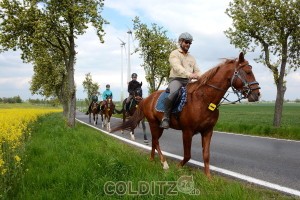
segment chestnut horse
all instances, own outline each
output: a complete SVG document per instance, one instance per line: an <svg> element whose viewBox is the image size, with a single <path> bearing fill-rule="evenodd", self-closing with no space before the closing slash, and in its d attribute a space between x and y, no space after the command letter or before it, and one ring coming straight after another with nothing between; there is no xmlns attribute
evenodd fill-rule
<svg viewBox="0 0 300 200"><path fill-rule="evenodd" d="M92 102L89 112L89 122L91 125L91 114L93 114L93 117L94 125L97 125L99 110L99 104L96 102Z"/></svg>
<svg viewBox="0 0 300 200"><path fill-rule="evenodd" d="M143 88L139 87L134 91L133 97L130 102L130 108L129 106L128 116L126 116L126 102L127 98L123 101L122 106L122 110L120 111L116 109L114 110L119 114L121 114L122 112L123 123L127 120L125 119L133 115L136 110L138 106L140 101L143 99L142 96L142 89ZM144 136L144 143L148 144L148 141L146 133L145 118L141 120L142 127ZM131 140L135 140L134 131L134 129L132 129L130 130ZM121 130L122 132L123 134L123 130Z"/></svg>
<svg viewBox="0 0 300 200"><path fill-rule="evenodd" d="M115 109L115 106L113 102L111 97L109 97L104 101L103 110L100 111L101 118L102 122L102 127L103 129L105 125L108 132L109 131L111 130L110 125L110 119ZM102 102L99 104L102 105Z"/></svg>
<svg viewBox="0 0 300 200"><path fill-rule="evenodd" d="M210 145L214 127L217 122L219 115L219 110L218 108L222 99L230 87L243 98L247 98L249 102L254 102L259 100L260 95L259 84L255 79L252 69L247 60L244 59L244 54L240 53L239 58L232 60L227 59L222 63L215 67L209 70L200 77L198 81L190 83L186 86L187 92L187 101L179 116L171 115L170 120L170 127L178 130L182 130L183 138L184 155L182 161L180 161L179 166L182 166L191 159L191 147L193 135L200 133L202 138L202 151L204 163L204 171L207 176L210 177L209 159L210 159ZM164 169L168 169L167 161L163 155L159 145L159 141L164 129L160 128L160 123L164 113L156 111L155 106L158 98L163 91L157 91L141 101L138 108L134 114L129 120L115 128L112 131L123 129L131 129L135 127L139 121L145 117L147 118L151 130L152 140L152 148L150 158L153 161L155 154L156 149Z"/></svg>

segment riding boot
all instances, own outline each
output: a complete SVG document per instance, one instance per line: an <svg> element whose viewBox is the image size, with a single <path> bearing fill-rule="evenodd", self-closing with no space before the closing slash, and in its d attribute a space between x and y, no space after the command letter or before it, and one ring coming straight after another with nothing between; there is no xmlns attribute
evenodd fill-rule
<svg viewBox="0 0 300 200"><path fill-rule="evenodd" d="M126 103L125 108L125 116L128 117L129 115L129 110L130 102L128 103Z"/></svg>
<svg viewBox="0 0 300 200"><path fill-rule="evenodd" d="M87 110L85 114L88 115L91 108L91 104L88 109L88 112Z"/></svg>
<svg viewBox="0 0 300 200"><path fill-rule="evenodd" d="M171 100L168 98L166 98L164 102L164 108L165 106L164 115L161 122L160 127L166 129L168 129L169 128L170 116L172 108L172 104L173 104L172 100Z"/></svg>

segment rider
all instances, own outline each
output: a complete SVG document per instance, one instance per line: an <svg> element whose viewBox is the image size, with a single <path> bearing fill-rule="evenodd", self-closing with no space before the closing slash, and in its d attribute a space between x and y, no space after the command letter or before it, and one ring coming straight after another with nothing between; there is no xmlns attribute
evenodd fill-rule
<svg viewBox="0 0 300 200"><path fill-rule="evenodd" d="M169 78L169 83L168 87L170 92L164 103L165 110L164 111L164 115L161 122L160 127L163 128L168 129L169 127L170 116L173 103L173 101L178 94L179 90L182 86L186 86L190 79L197 79L201 76L200 70L196 63L195 59L188 51L192 43L193 39L192 35L186 32L179 35L178 42L179 48L171 52L169 57L169 61L171 68Z"/></svg>
<svg viewBox="0 0 300 200"><path fill-rule="evenodd" d="M89 106L88 111L87 110L86 115L88 115L91 108L92 103L94 102L98 102L98 96L96 91L94 91L91 96L90 98L91 102Z"/></svg>
<svg viewBox="0 0 300 200"><path fill-rule="evenodd" d="M134 91L138 88L142 86L142 81L140 84L137 80L137 75L136 73L132 73L131 77L132 79L128 84L128 89L129 95L126 100L126 113L130 112L129 111L130 102L131 100L134 96Z"/></svg>
<svg viewBox="0 0 300 200"><path fill-rule="evenodd" d="M110 89L110 85L108 84L106 85L106 89L103 93L102 96L103 100L101 104L101 110L105 109L104 108L104 104L105 106L106 101L110 96L111 100L113 98L113 94Z"/></svg>

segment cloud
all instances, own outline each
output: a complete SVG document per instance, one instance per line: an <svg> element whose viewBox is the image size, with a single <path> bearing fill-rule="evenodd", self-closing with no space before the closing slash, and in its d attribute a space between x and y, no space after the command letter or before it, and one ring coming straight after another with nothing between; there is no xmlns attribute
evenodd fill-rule
<svg viewBox="0 0 300 200"><path fill-rule="evenodd" d="M75 70L75 79L77 87L77 98L85 98L86 94L83 92L82 83L87 73L91 73L94 81L100 84L100 90L105 90L104 86L109 83L116 99L120 98L122 85L124 94L127 97L128 38L129 38L131 51L137 45L137 41L133 41L127 34L128 28L132 28L133 24L132 20L135 16L139 16L142 22L148 24L155 23L159 26L168 31L168 38L177 39L178 35L183 32L190 32L195 38L190 50L192 55L194 55L202 71L206 71L220 62L220 58L234 58L238 56L239 50L234 48L224 34L225 30L231 26L231 19L224 13L230 1L210 0L194 0L186 1L178 0L168 1L154 0L150 1L130 0L115 0L113 1L105 1L103 13L103 17L111 23L109 25L105 25L104 29L106 33L104 37L105 43L101 44L93 27L89 27L84 35L78 37L76 41L77 47L77 56ZM7 97L18 94L23 98L30 98L29 82L33 74L33 69L31 65L22 63L20 56L20 52L9 51L0 55L0 97ZM276 97L276 88L272 74L267 68L261 64L257 63L253 60L259 54L255 52L246 54L246 58L252 66L257 80L260 84L264 100L274 100ZM285 99L295 99L300 97L298 90L300 83L300 71L295 72L291 71L287 78L287 88ZM137 53L130 56L131 66L131 73L135 71L139 75L138 79L143 82L144 94L147 94L147 85L144 77L145 73L141 67L142 60ZM126 51L123 55L123 85L121 82L121 43L120 39L126 43Z"/></svg>

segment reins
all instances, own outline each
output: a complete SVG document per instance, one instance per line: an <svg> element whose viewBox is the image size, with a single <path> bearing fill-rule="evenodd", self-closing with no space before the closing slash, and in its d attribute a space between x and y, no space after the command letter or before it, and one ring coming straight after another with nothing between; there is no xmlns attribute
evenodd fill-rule
<svg viewBox="0 0 300 200"><path fill-rule="evenodd" d="M245 77L245 73L247 73L243 70L241 69L245 66L248 66L252 68L252 66L247 63L243 65L238 65L238 63L236 63L235 70L231 78L229 87L231 87L233 92L231 92L222 88L215 86L216 85L206 83L205 85L206 85L215 89L218 90L225 92L225 94L222 98L222 99L218 105L216 105L212 103L209 104L209 109L213 110L212 111L216 108L220 107L222 105L227 105L234 104L238 102L242 103L241 102L242 99L246 99L248 96L253 90L260 89L260 87L251 88L250 86L255 84L259 85L260 84L256 81L250 82L246 81ZM243 85L243 89L239 90L234 87L234 84L237 79L239 79L242 81ZM229 100L228 97L230 93L234 93L237 97L237 100L233 101ZM186 86L186 88L188 84L192 82L190 80ZM223 103L225 101L228 103Z"/></svg>

